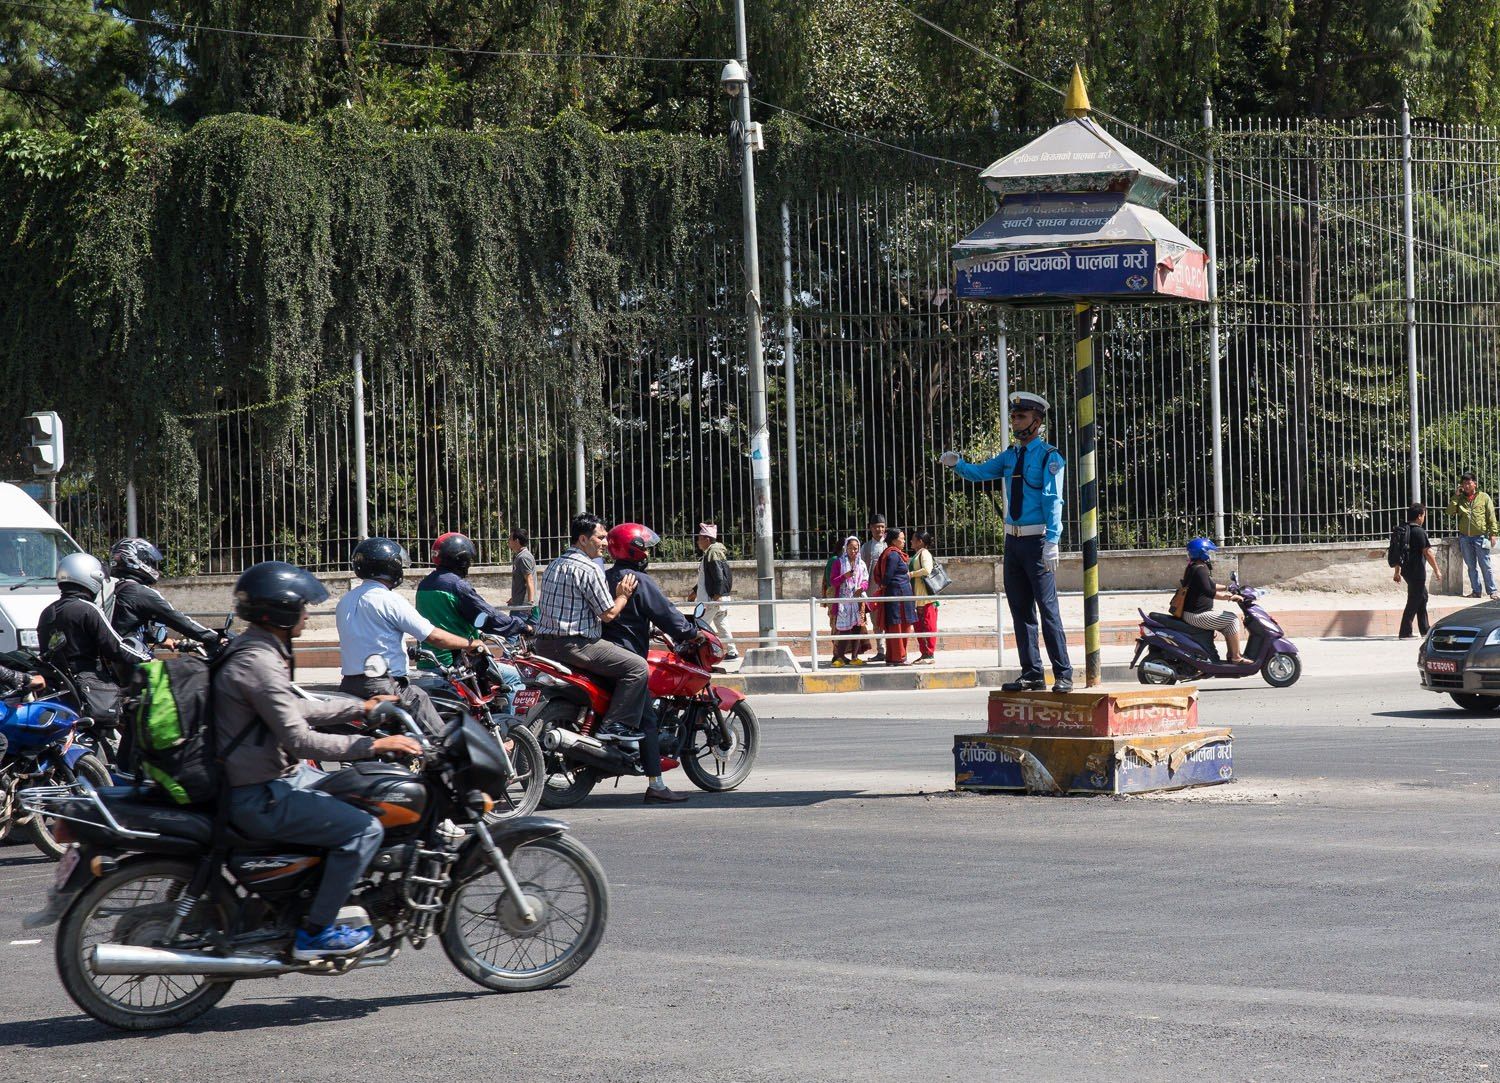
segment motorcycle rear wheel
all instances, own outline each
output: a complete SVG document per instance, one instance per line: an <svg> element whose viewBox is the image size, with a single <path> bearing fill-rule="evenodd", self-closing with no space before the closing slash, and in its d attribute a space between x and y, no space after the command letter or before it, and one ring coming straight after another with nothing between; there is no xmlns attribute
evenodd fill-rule
<svg viewBox="0 0 1500 1083"><path fill-rule="evenodd" d="M758 750L759 736L758 719L748 703L741 700L729 712L719 712L729 730L727 751L724 740L713 740L704 725L717 730L711 711L706 708L697 715L691 728L688 744L682 751L681 767L696 787L709 792L723 792L735 789L745 781L753 767Z"/></svg>
<svg viewBox="0 0 1500 1083"><path fill-rule="evenodd" d="M60 768L53 773L52 783L69 783L78 778L97 788L113 786L113 781L106 766L95 753L87 753L79 758L72 769ZM49 819L38 814L32 814L27 824L33 841L39 850L53 861L59 860L68 848L55 838Z"/></svg>
<svg viewBox="0 0 1500 1083"><path fill-rule="evenodd" d="M1163 686L1175 684L1177 678L1148 673L1144 663L1153 662L1165 663L1156 653L1149 653L1137 669L1137 677L1140 684L1152 686Z"/></svg>
<svg viewBox="0 0 1500 1083"><path fill-rule="evenodd" d="M490 824L516 817L530 815L540 805L547 783L547 773L543 751L535 734L524 724L515 724L504 736L511 744L508 754L516 773L507 783L504 794L495 796L495 809L484 818Z"/></svg>
<svg viewBox="0 0 1500 1083"><path fill-rule="evenodd" d="M94 974L91 968L93 946L104 941L154 947L170 921L176 900L191 882L195 869L190 862L166 859L149 859L131 863L97 880L81 894L62 919L56 943L56 963L64 989L79 1008L101 1023L126 1031L150 1031L181 1026L203 1015L225 997L234 982L203 977L176 975L138 977ZM222 902L211 904L213 912L205 915L201 903L183 926L185 933L212 925L224 928L228 919Z"/></svg>
<svg viewBox="0 0 1500 1083"><path fill-rule="evenodd" d="M544 783L540 797L540 807L552 810L574 807L589 797L600 776L598 772L586 766L570 763L559 752L544 752ZM569 702L556 700L542 705L533 717L528 717L528 726L538 742L543 741L546 729L568 723L564 728L571 728L578 712L576 707Z"/></svg>
<svg viewBox="0 0 1500 1083"><path fill-rule="evenodd" d="M525 992L549 987L568 978L589 960L602 938L608 916L608 884L602 865L584 845L563 834L532 841L516 848L509 857L511 869L539 920L528 928L494 868L458 887L450 900L441 937L444 952L459 971L479 985L501 992Z"/></svg>

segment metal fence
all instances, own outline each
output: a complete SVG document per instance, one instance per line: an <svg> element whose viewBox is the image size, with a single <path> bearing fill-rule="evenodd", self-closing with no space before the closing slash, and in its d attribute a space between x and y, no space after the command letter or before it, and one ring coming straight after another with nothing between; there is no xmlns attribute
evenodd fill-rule
<svg viewBox="0 0 1500 1083"><path fill-rule="evenodd" d="M1185 123L1117 134L1182 181L1165 214L1206 241L1205 180L1210 150L1215 168L1223 422L1216 436L1212 422L1209 316L1207 308L1106 308L1099 379L1101 542L1105 549L1174 546L1221 523L1231 545L1382 538L1409 498L1413 413L1408 377L1405 196L1413 199L1412 260L1421 482L1440 505L1461 467L1479 470L1484 486L1500 485L1500 365L1496 365L1496 269L1500 264L1500 131L1418 123L1409 144L1392 121L1232 121L1213 132ZM1071 454L1071 314L1055 310L1000 311L953 300L947 248L993 208L972 170L936 165L924 180L813 189L761 207L761 258L775 463L777 553L791 557L828 554L874 512L935 532L941 553L998 552L1000 494L954 481L934 460L948 446L980 458L1003 447L1002 384L1039 390L1058 406L1051 436ZM562 419L577 387L539 386L510 371L456 372L431 357L371 357L365 399L370 531L399 537L419 555L441 530L462 529L479 540L482 560L505 561L504 536L512 524L531 530L540 556L560 550L567 516L581 503L612 519L643 519L667 537L666 558L687 555L695 522L717 520L735 556L751 552L751 505L740 271L735 241L706 230L696 267L646 266L653 283L682 281L668 334L622 310L597 370L607 414L605 436L583 446ZM223 416L198 433L199 501L167 504L140 478L139 531L169 541L188 570L230 571L274 554L322 567L342 564L359 531L352 461L352 383L321 390L304 430L272 442L254 405L225 399ZM92 546L125 529L124 494L97 492L75 478L61 515ZM1037 133L995 132L994 157ZM1217 507L1212 465L1218 447L1223 503Z"/></svg>

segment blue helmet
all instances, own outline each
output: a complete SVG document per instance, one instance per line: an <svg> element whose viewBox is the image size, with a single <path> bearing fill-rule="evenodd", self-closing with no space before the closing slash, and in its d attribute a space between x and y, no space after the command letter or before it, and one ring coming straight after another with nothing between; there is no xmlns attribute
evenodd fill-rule
<svg viewBox="0 0 1500 1083"><path fill-rule="evenodd" d="M1198 537L1190 541L1187 545L1187 552L1190 560L1212 561L1214 555L1219 547L1210 539L1206 537Z"/></svg>

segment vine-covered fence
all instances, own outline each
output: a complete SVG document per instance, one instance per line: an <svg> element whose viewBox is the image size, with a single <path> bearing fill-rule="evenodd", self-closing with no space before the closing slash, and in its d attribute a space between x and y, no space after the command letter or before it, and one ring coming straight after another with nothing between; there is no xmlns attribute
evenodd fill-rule
<svg viewBox="0 0 1500 1083"><path fill-rule="evenodd" d="M567 117L543 132L396 134L337 116L312 129L222 116L177 136L111 116L74 141L11 136L0 148L0 181L18 196L0 208L0 280L18 284L1 302L8 422L33 409L59 409L71 431L63 520L94 547L125 530L125 483L135 482L141 532L165 541L180 569L228 571L273 554L324 567L342 563L357 534L351 426L363 422L368 448L369 529L401 538L418 554L443 529L470 531L487 559L503 560L506 529L523 525L555 553L574 504L652 524L682 556L696 521L716 518L737 550L748 554L751 509L736 184L718 143L678 137L608 136ZM999 493L956 483L934 460L948 446L981 456L1002 447L1000 335L1009 385L1039 390L1060 407L1053 438L1071 448L1071 328L1068 313L961 305L952 298L947 248L992 209L973 169L777 126L762 161L761 258L775 463L777 552L821 556L874 512L936 532L944 552L996 552ZM1226 540L1266 544L1380 538L1409 498L1401 138L1396 122L1230 122L1212 135L1185 123L1122 136L1183 181L1166 214L1204 238L1204 157L1211 144L1217 161ZM1500 485L1500 367L1496 363L1496 270L1500 265L1500 133L1419 125L1412 144L1422 477L1434 500L1465 466ZM1213 527L1207 314L1203 309L1107 309L1100 393L1102 542L1111 549L1176 545ZM931 142L921 149L981 167L1033 134L1003 131ZM353 417L354 351L365 358L365 416ZM795 377L796 452L788 455L788 372Z"/></svg>

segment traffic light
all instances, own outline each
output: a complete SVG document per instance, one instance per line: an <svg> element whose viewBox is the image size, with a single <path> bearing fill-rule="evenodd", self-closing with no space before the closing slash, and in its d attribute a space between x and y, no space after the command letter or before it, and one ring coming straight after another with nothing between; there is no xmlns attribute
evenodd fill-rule
<svg viewBox="0 0 1500 1083"><path fill-rule="evenodd" d="M42 475L54 475L60 472L64 464L64 442L62 421L57 412L37 412L27 416L26 420L30 442L24 453L35 474Z"/></svg>

